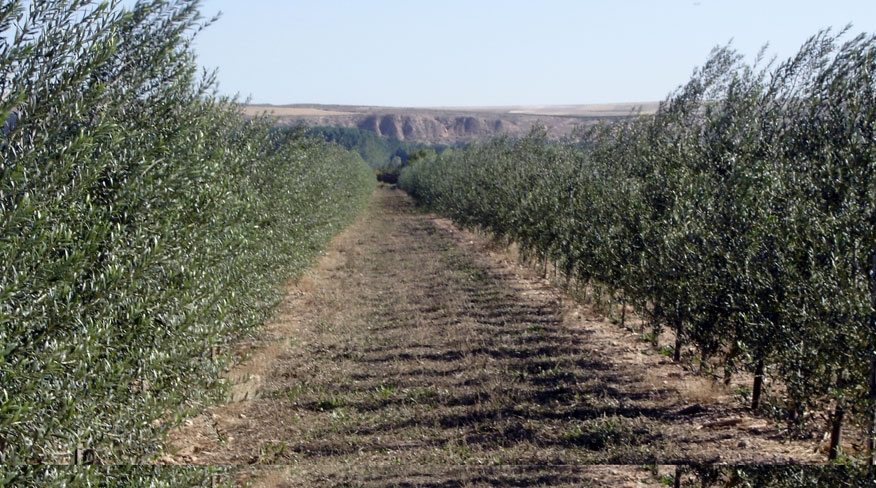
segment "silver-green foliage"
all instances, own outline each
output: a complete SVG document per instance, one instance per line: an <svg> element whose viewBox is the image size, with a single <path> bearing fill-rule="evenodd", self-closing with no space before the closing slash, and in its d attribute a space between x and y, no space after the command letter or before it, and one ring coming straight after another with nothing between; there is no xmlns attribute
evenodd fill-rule
<svg viewBox="0 0 876 488"><path fill-rule="evenodd" d="M843 42L848 33L824 31L811 38L795 57L781 63L757 61L751 66L729 47L717 48L689 82L668 96L655 115L635 117L578 132L576 141L548 141L540 128L519 141L500 139L421 161L401 173L400 185L422 202L468 225L478 225L538 256L559 264L570 276L608 288L638 305L658 329L669 325L678 335L675 352L694 346L700 359L718 358L729 373L741 368L781 380L784 390L769 400L775 411L796 424L813 408L841 407L861 415L873 409L874 388L867 385L876 334L872 269L876 238L876 38L865 34Z"/></svg>
<svg viewBox="0 0 876 488"><path fill-rule="evenodd" d="M359 156L323 142L306 138L301 130L275 130L267 119L245 119L237 102L214 95L212 74L198 74L191 47L193 36L203 25L197 0L142 1L126 11L115 1L69 0L13 1L0 3L0 119L8 120L0 139L0 463L72 462L85 451L93 462L140 462L157 452L163 433L189 409L221 397L222 346L261 323L276 302L281 282L302 271L318 249L360 209L373 186L373 176Z"/></svg>

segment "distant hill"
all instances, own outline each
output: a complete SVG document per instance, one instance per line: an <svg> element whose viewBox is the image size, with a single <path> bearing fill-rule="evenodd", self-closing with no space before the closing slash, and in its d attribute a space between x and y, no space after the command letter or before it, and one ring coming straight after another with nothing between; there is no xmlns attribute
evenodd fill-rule
<svg viewBox="0 0 876 488"><path fill-rule="evenodd" d="M599 121L627 117L638 107L642 113L652 113L657 110L658 102L639 103L627 103L592 105L477 107L408 108L303 104L293 105L248 105L245 110L250 115L268 113L277 118L279 124L292 125L302 122L312 126L326 126L356 128L374 132L381 136L430 144L451 145L507 133L511 135L525 135L536 121L548 127L549 132L557 136L568 135L576 125L594 124Z"/></svg>

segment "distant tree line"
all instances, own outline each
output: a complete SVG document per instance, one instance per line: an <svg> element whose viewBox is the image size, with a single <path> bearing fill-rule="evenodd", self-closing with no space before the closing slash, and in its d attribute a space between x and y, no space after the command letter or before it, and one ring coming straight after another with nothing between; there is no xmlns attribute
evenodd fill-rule
<svg viewBox="0 0 876 488"><path fill-rule="evenodd" d="M309 134L321 136L327 141L338 144L350 150L357 151L375 172L379 181L396 184L400 170L409 164L410 154L418 155L422 151L439 151L447 147L440 145L429 145L421 142L411 141L403 141L393 138L383 137L371 131L355 128L320 126L309 128Z"/></svg>

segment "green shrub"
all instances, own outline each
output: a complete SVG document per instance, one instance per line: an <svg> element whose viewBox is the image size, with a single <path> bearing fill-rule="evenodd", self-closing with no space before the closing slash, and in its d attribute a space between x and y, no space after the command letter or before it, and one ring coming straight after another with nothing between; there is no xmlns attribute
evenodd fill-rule
<svg viewBox="0 0 876 488"><path fill-rule="evenodd" d="M653 116L636 116L576 133L572 141L552 141L539 127L518 142L502 138L421 161L403 170L398 183L419 201L467 226L479 226L505 241L518 243L523 253L560 266L569 278L607 288L635 305L652 324L655 344L662 326L674 329L677 339L672 351L676 359L693 345L701 365L718 359L729 374L741 368L753 372L752 406L758 408L764 401L795 428L802 426L806 412L833 408L835 423L851 412L857 421L872 425L876 406L876 303L873 272L876 249L876 37L864 34L843 42L848 33L824 31L812 37L791 60L765 66L758 60L750 66L730 47L718 48L687 84L670 94ZM765 376L782 381L781 396L768 398L762 387Z"/></svg>
<svg viewBox="0 0 876 488"><path fill-rule="evenodd" d="M114 2L48 0L39 2L5 1L0 9L0 29L9 41L0 50L0 118L16 117L0 137L0 453L0 464L77 462L76 453L87 452L92 463L133 463L145 461L159 450L163 434L189 410L223 397L221 346L258 326L274 307L281 283L303 270L318 249L360 209L374 185L372 173L358 155L304 136L302 131L273 129L266 119L247 120L236 101L214 96L212 75L198 76L191 45L194 33L203 26L195 0L138 2L129 12Z"/></svg>

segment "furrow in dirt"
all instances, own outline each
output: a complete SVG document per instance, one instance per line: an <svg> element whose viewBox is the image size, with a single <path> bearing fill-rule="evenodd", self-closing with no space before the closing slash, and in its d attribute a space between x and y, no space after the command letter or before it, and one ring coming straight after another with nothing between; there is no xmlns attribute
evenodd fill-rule
<svg viewBox="0 0 876 488"><path fill-rule="evenodd" d="M810 463L824 460L814 443L787 441L776 426L746 410L728 391L673 364L632 331L614 325L588 308L575 304L544 280L514 262L488 242L430 214L419 212L401 191L379 188L367 213L335 241L320 263L295 285L263 338L246 347L252 357L230 375L251 378L237 387L236 401L207 411L174 434L168 463L282 465L260 472L263 484L338 484L353 481L367 486L400 483L428 486L425 481L475 486L491 478L538 484L602 483L606 486L659 484L661 473L639 466L684 463Z"/></svg>

